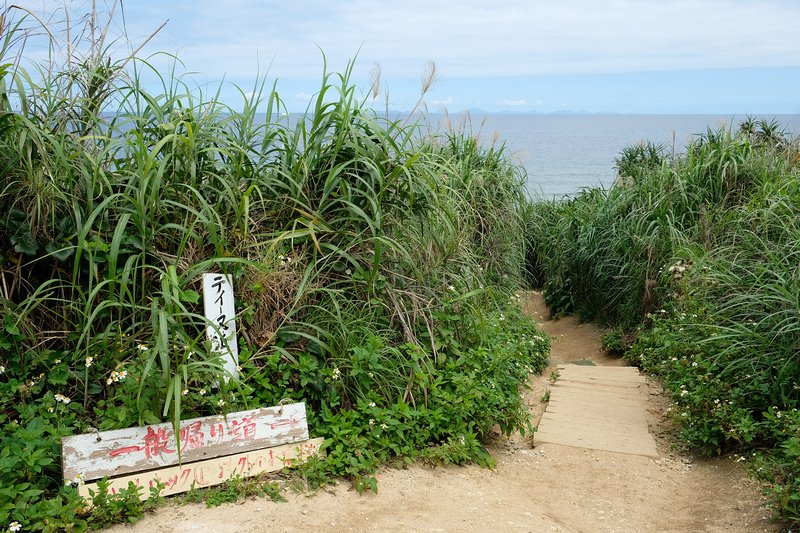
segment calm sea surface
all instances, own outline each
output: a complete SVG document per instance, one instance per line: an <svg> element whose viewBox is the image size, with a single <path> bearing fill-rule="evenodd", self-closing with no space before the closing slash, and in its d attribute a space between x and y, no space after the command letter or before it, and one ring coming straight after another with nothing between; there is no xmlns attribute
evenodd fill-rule
<svg viewBox="0 0 800 533"><path fill-rule="evenodd" d="M572 115L472 114L470 122L472 133L480 133L480 138L486 143L490 143L495 131L510 151L518 157L528 176L528 187L531 194L558 197L574 194L583 187L610 186L615 178L615 159L623 148L637 143L641 140L664 144L677 152L683 152L693 135L706 133L709 126L716 131L723 124L737 126L746 116L698 115L598 115L578 114ZM755 119L777 120L784 131L792 137L800 133L800 115L769 115ZM443 123L445 115L431 115L431 123ZM451 117L456 127L460 117Z"/></svg>

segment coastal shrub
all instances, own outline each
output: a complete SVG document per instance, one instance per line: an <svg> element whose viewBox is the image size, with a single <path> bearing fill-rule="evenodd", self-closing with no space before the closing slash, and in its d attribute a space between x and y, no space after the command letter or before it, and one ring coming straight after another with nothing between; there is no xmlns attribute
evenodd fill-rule
<svg viewBox="0 0 800 533"><path fill-rule="evenodd" d="M679 252L696 245L708 250L717 245L717 232L727 215L774 182L786 183L784 176L791 146L786 143L775 145L752 145L748 138L728 127L697 136L683 154L665 154L662 147L630 147L618 160L620 179L611 189L590 188L572 198L539 202L533 207L526 234L530 249L528 261L540 270L547 301L556 313L576 312L580 317L631 328L645 315L658 308L667 294L659 282L661 270L679 259Z"/></svg>
<svg viewBox="0 0 800 533"><path fill-rule="evenodd" d="M452 358L434 373L425 372L421 362L413 372L414 376L403 394L387 397L379 379L381 371L379 358L361 355L365 364L334 368L325 378L326 383L339 392L355 380L364 382L364 393L350 409L339 409L345 394L326 394L318 410L310 416L319 434L325 436L328 456L318 467L329 476L350 476L358 489L373 488L370 475L378 465L394 458L420 459L436 463L472 461L489 466L494 463L481 444L495 426L505 435L532 430L521 390L527 387L529 374L541 374L546 366L551 340L536 329L531 319L523 315L520 307L514 302L502 312L490 316L482 340L476 341L476 346L460 350L458 357ZM380 343L373 342L372 350L380 348ZM408 346L413 355L418 349Z"/></svg>
<svg viewBox="0 0 800 533"><path fill-rule="evenodd" d="M685 439L707 454L733 453L741 462L758 456L753 472L773 483L766 492L777 515L796 527L798 503L791 491L796 491L800 463L792 452L797 435L790 421L800 406L800 361L797 350L800 283L797 266L799 234L798 141L786 138L775 121L746 119L738 129L724 127L701 134L680 153L665 154L663 149L645 144L624 150L619 160L620 181L608 190L588 189L570 200L543 202L534 207L527 235L532 257L543 274L546 299L556 313L577 312L579 316L615 326L616 333L607 337L607 348L623 348L626 359L660 378L672 401L669 412Z"/></svg>
<svg viewBox="0 0 800 533"><path fill-rule="evenodd" d="M278 403L287 398L306 402L312 434L326 437L327 459L300 472L313 486L335 475L350 477L358 490L376 489L372 472L380 462L421 458L432 463L475 461L492 464L480 442L496 424L503 433L530 430L519 394L530 372L542 372L550 343L520 312L514 294L522 286L527 244L522 237L529 203L524 193L524 174L501 149L485 148L468 134L427 135L413 122L387 120L368 107L351 79L352 64L342 72L323 72L320 88L304 113L290 116L274 85L256 79L241 109L233 109L185 81L175 72L155 72L147 61L131 56L112 62L99 40L73 42L68 59L54 53L49 61L23 68L25 26L13 7L3 17L0 81L0 216L0 423L5 428L0 453L0 523L20 522L26 531L82 530L112 521L136 519L143 510L129 493L119 498L96 497L93 514L61 479L58 440L65 435L218 414ZM235 291L240 354L237 379L228 381L207 337L201 299L201 273L230 274ZM112 28L99 12L78 22ZM161 87L147 89L146 78L158 79Z"/></svg>

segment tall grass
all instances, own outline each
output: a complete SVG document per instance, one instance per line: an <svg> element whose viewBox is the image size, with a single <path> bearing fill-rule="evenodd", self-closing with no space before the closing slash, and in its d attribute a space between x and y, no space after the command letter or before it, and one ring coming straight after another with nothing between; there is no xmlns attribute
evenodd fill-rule
<svg viewBox="0 0 800 533"><path fill-rule="evenodd" d="M777 472L770 494L774 510L795 525L798 516L797 483L798 432L797 410L800 405L800 361L798 357L800 294L798 243L800 238L799 140L786 139L774 121L746 119L738 128L709 129L679 153L666 153L665 148L647 144L624 149L618 161L619 181L609 190L587 189L573 199L535 204L527 235L532 247L529 262L538 272L549 303L557 313L577 312L583 318L597 320L632 333L624 337L638 339L627 350L629 360L662 377L674 400L672 411L686 438L709 454L774 447L776 452L759 472Z"/></svg>
<svg viewBox="0 0 800 533"><path fill-rule="evenodd" d="M303 114L290 121L276 84L257 79L239 111L186 82L174 71L160 72L134 55L115 62L109 59L103 36L72 44L66 62L25 67L8 61L19 29L8 11L3 21L0 132L0 301L3 314L0 332L0 420L15 440L16 420L48 424L50 438L93 427L103 430L213 413L291 398L308 402L311 426L337 444L330 471L360 478L375 465L342 456L375 445L374 457L417 454L431 443L447 445L460 460L486 457L476 439L497 422L506 431L527 426L517 389L530 371L542 370L548 345L520 315L514 325L504 322L511 294L524 283L524 176L502 150L484 149L470 135L427 136L419 125L387 120L366 106L351 78L353 69L323 73L320 89ZM241 373L229 382L205 334L200 291L203 272L230 273L236 296ZM369 422L380 407L388 425L407 428L391 434ZM30 516L54 516L30 502ZM86 22L93 28L106 27L95 12ZM14 485L16 469L9 467L0 476ZM161 86L150 91L142 80L156 78ZM53 478L43 490L59 491L60 481ZM429 87L436 71L430 65L426 73ZM470 400L449 406L454 396Z"/></svg>
<svg viewBox="0 0 800 533"><path fill-rule="evenodd" d="M416 142L415 127L384 121L360 105L348 70L341 74L325 73L319 94L293 128L273 119L285 108L274 90L247 103L243 114L202 96L174 78L165 78L161 94L150 94L138 82L147 64L134 59L134 76L104 78L104 90L68 100L73 84L100 74L87 72L64 85L61 78L36 81L21 68L15 74L13 100L24 103L20 113L6 115L14 124L3 140L8 168L2 184L3 227L6 243L3 298L11 318L17 308L32 310L8 320L28 327L30 346L68 352L74 362L90 357L116 333L149 347L165 376L175 370L169 353L173 344L201 346L202 323L196 298L200 270L232 271L236 279L253 279L260 270L266 281L288 283L295 296L275 310L285 318L273 331L252 332L265 350L274 348L281 335L297 334L327 350L348 351L358 340L340 327L321 328L332 309L351 309L355 300L376 308L374 327L380 332L402 323L403 339L414 343L430 335L434 312L442 306L443 288L453 285L477 298L485 282L507 279L522 259L513 235L520 227L521 179L516 170L500 170L494 154L483 155L472 140L450 138L445 150L436 143ZM113 115L99 113L109 99L120 106ZM256 109L267 108L267 123L257 122ZM292 259L288 269L276 264L278 254ZM135 346L131 340L120 358L128 357ZM292 349L280 346L282 355L292 360ZM52 289L45 294L35 289L44 283Z"/></svg>

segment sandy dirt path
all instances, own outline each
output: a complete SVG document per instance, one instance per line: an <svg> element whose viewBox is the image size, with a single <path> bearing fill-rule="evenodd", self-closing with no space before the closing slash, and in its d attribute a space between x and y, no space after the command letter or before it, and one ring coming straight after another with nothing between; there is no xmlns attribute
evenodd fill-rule
<svg viewBox="0 0 800 533"><path fill-rule="evenodd" d="M208 509L205 504L171 503L134 525L110 528L113 533L191 532L220 533L363 531L406 532L677 532L779 532L781 527L766 520L770 512L762 507L759 486L728 458L704 459L673 446L672 430L665 418L667 402L656 384L650 383L647 407L649 428L657 443L659 458L598 451L551 444L538 445L528 436L497 437L486 447L498 462L495 470L453 466L434 468L416 465L404 470L384 469L377 473L379 493L358 494L346 481L310 496L287 492L288 504L255 499ZM526 299L526 308L553 338L552 364L588 359L598 365L620 365L624 362L600 352L599 330L590 324L579 324L573 318L550 321L539 296ZM550 369L540 378L532 378L533 390L524 391L533 415L538 421L545 406L540 402L549 385Z"/></svg>

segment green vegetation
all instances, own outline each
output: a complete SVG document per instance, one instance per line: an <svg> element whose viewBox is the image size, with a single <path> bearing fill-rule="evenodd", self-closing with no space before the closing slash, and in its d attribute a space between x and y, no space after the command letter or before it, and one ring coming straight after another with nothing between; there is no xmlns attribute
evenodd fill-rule
<svg viewBox="0 0 800 533"><path fill-rule="evenodd" d="M626 359L661 378L672 399L671 414L687 441L709 454L729 454L752 464L752 473L771 482L768 492L773 510L796 528L800 521L800 271L800 141L786 139L775 122L747 119L736 129L709 130L690 144L682 154L668 153L663 146L644 144L625 149L618 159L619 182L609 190L589 189L570 200L536 203L528 228L529 265L546 290L546 299L556 313L573 313L617 327L604 343L608 349L624 351Z"/></svg>
<svg viewBox="0 0 800 533"><path fill-rule="evenodd" d="M63 61L25 67L15 54L23 34L10 9L0 21L0 309L0 525L20 523L25 531L78 531L116 521L136 520L145 509L132 491L116 497L96 495L92 515L61 475L59 438L94 428L105 430L273 405L287 398L306 402L312 436L326 436L327 459L302 466L296 474L312 487L344 475L360 490L378 490L372 474L378 464L393 461L493 463L480 442L495 424L505 433L530 429L519 391L530 373L543 371L550 344L522 315L514 294L524 283L524 175L501 150L485 149L468 134L423 135L418 127L381 119L362 102L347 72L323 74L320 90L303 116L289 118L277 91L258 79L242 110L233 110L172 74L154 73L163 85L153 93L140 82L151 66L136 58L111 59L104 47L105 34L77 44ZM221 367L205 337L200 293L202 272L223 272L233 276L238 314L241 379L224 384ZM233 483L215 491L208 501L228 501L237 490ZM246 490L279 498L279 488L263 484ZM108 25L90 17L93 30Z"/></svg>

